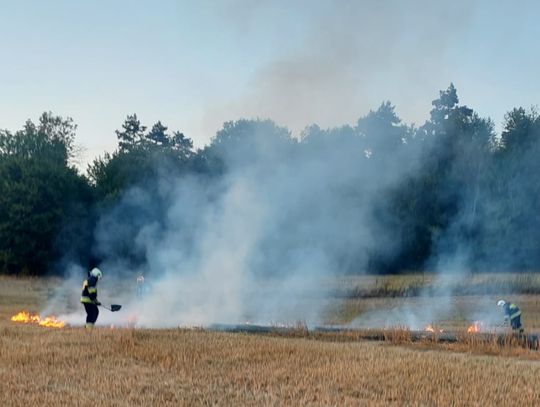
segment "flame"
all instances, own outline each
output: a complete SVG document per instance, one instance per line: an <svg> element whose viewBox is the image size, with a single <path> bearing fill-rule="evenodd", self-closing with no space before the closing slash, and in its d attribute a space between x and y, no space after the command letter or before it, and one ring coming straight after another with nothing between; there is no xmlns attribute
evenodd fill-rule
<svg viewBox="0 0 540 407"><path fill-rule="evenodd" d="M65 322L57 319L56 317L51 315L43 318L36 314L31 314L27 311L22 311L11 317L11 321L30 324L35 324L46 327L61 328L65 326Z"/></svg>
<svg viewBox="0 0 540 407"><path fill-rule="evenodd" d="M424 329L424 331L429 332L438 333L442 333L443 331L442 329L438 329L434 328L431 324L428 324Z"/></svg>
<svg viewBox="0 0 540 407"><path fill-rule="evenodd" d="M472 325L468 327L467 332L470 333L476 333L480 332L481 327L482 323L478 321L475 321Z"/></svg>

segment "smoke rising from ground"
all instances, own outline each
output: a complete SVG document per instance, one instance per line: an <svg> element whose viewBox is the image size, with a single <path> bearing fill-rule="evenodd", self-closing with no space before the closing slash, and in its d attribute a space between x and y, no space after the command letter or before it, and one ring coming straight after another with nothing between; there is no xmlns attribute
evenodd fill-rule
<svg viewBox="0 0 540 407"><path fill-rule="evenodd" d="M366 154L365 137L358 128L347 127L324 131L315 127L306 130L304 139L299 142L292 138L286 129L277 127L268 121L240 121L219 133L212 147L223 159L224 173L217 178L191 174L179 178L162 173L157 183L134 187L127 191L116 206L103 215L95 231L96 251L104 260L101 266L105 277L99 286L107 287L99 300L114 302L125 301L123 315L134 315L137 326L158 327L206 325L213 323L294 323L302 321L312 324L319 322L320 314L327 304L331 277L346 272L364 272L374 243L373 204L384 191L415 170L417 151L399 138L393 142L402 147L384 154L377 149ZM147 289L141 299L135 296L135 279L140 273L145 276ZM229 138L238 133L243 135L240 144ZM135 270L127 259L139 259Z"/></svg>
<svg viewBox="0 0 540 407"><path fill-rule="evenodd" d="M213 323L294 323L300 320L312 324L318 323L327 302L332 278L343 273L362 273L371 268L375 260L400 272L403 250L407 242L422 243L417 236L409 235L408 223L423 215L414 205L429 203L443 215L430 223L428 252L421 267L439 273L433 286L420 293L417 304L405 304L391 310L363 316L352 325L403 326L419 329L423 324L449 319L455 309L456 282L463 281L471 271L494 268L499 260L511 258L514 266L527 259L519 244L498 236L498 243L512 247L510 253L497 254L492 245L494 231L500 234L507 232L504 221L496 230L490 205L505 182L493 176L495 154L489 144L494 135L491 123L474 115L471 109L459 105L452 85L434 104L430 122L416 130L401 124L389 102L359 120L356 125L324 130L316 126L306 128L301 140L293 139L287 130L267 121L241 121L225 124L205 153L219 171L214 174L192 172L182 175L167 172L164 166L153 182L132 187L124 193L118 203L104 213L95 230L95 251L103 259L102 268L109 279L106 284L117 289L106 293L115 301L123 300L129 321L139 326L156 327L206 325ZM498 319L493 298L475 313L490 321ZM135 277L144 273L147 289L141 298L135 297ZM525 179L517 190L524 194L530 186ZM531 157L528 152L516 152L522 158ZM422 134L432 134L431 139L420 140ZM422 193L410 200L408 194ZM530 207L521 205L529 215ZM498 154L511 154L503 149Z"/></svg>

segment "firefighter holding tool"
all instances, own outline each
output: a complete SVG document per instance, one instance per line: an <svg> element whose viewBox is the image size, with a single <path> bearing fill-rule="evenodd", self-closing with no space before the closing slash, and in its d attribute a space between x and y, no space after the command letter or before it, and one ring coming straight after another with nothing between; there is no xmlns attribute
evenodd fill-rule
<svg viewBox="0 0 540 407"><path fill-rule="evenodd" d="M521 323L521 311L517 305L513 303L506 302L507 301L500 299L497 304L503 310L505 317L505 321L509 321L512 329L515 332L523 333L524 329Z"/></svg>
<svg viewBox="0 0 540 407"><path fill-rule="evenodd" d="M102 304L97 300L97 283L102 277L102 273L96 266L88 273L88 277L83 283L81 302L84 305L87 316L86 319L86 323L85 327L89 329L93 328L96 321L99 313L98 306Z"/></svg>

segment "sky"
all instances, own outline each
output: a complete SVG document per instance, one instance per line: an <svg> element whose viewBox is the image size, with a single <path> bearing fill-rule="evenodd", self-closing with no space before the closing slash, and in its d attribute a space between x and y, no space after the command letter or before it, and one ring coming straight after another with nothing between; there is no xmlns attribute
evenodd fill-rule
<svg viewBox="0 0 540 407"><path fill-rule="evenodd" d="M536 23L540 5L537 1L458 0L447 2L427 0L344 1L306 0L291 1L207 0L191 1L107 0L79 1L67 0L0 1L0 129L18 130L28 118L36 120L43 111L73 118L78 127L76 142L84 149L78 163L83 168L96 157L117 148L115 130L120 128L127 115L135 113L149 127L158 120L192 138L196 147L206 146L225 121L243 118L271 118L298 136L306 126L315 123L324 128L356 123L357 119L387 100L393 103L399 116L407 123L421 125L428 116L432 100L453 81L461 102L473 108L483 117L491 117L499 131L506 112L515 107L537 106L540 90L537 69L540 64L540 25Z"/></svg>

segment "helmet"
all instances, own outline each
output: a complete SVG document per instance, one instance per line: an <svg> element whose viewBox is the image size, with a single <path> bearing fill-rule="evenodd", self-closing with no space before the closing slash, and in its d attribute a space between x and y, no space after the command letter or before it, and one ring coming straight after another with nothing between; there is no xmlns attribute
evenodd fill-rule
<svg viewBox="0 0 540 407"><path fill-rule="evenodd" d="M97 278L98 280L102 278L102 272L97 268L93 268L90 273L90 275Z"/></svg>
<svg viewBox="0 0 540 407"><path fill-rule="evenodd" d="M497 304L499 307L503 307L506 303L505 301L501 299L502 300L499 300Z"/></svg>

